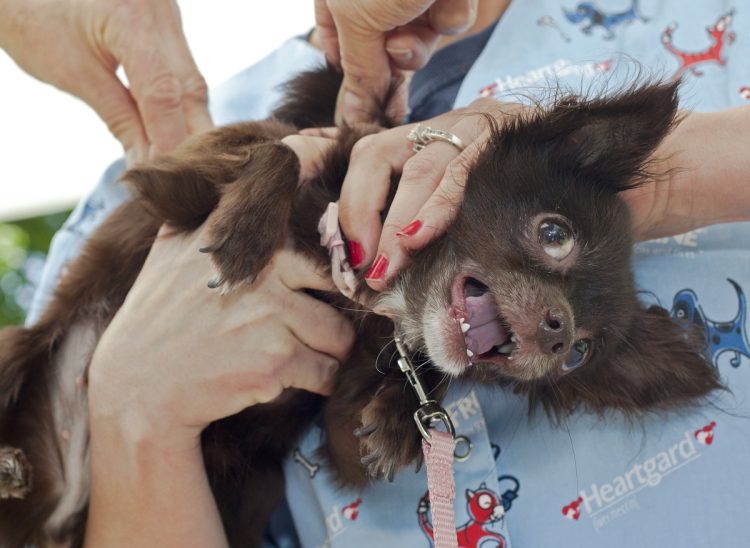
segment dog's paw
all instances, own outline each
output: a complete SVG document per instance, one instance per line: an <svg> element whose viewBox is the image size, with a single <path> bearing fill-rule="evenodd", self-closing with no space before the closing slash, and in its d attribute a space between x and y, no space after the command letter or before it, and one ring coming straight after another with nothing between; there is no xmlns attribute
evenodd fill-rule
<svg viewBox="0 0 750 548"><path fill-rule="evenodd" d="M0 499L6 499L11 498L22 499L26 497L31 490L32 480L32 473L31 466L24 454L20 449L9 447L0 447Z"/></svg>
<svg viewBox="0 0 750 548"><path fill-rule="evenodd" d="M287 146L277 142L268 142L251 147L247 162L238 179L222 188L222 196L216 209L209 219L208 244L199 250L210 254L219 273L207 283L210 289L221 289L224 294L243 281L252 283L271 258L274 252L285 244L292 207L299 176L299 162L294 152Z"/></svg>
<svg viewBox="0 0 750 548"><path fill-rule="evenodd" d="M409 404L414 405L403 391L403 386L399 385L379 392L362 411L362 426L353 432L360 440L361 463L372 478L392 481L397 471L403 467L421 463L421 438L412 416L414 411Z"/></svg>

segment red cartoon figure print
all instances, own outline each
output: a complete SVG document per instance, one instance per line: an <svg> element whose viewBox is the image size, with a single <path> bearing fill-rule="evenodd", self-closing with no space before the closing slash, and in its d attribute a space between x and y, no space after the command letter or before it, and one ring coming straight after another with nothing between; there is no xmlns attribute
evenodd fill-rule
<svg viewBox="0 0 750 548"><path fill-rule="evenodd" d="M343 507L341 511L343 517L351 521L355 521L359 514L359 510L360 506L363 502L361 498L357 498L355 501Z"/></svg>
<svg viewBox="0 0 750 548"><path fill-rule="evenodd" d="M694 434L695 439L700 443L707 446L712 444L714 437L714 428L716 425L716 421L711 421L710 423L702 428L695 431Z"/></svg>
<svg viewBox="0 0 750 548"><path fill-rule="evenodd" d="M567 505L563 506L562 511L563 516L569 519L577 521L580 517L581 511L580 506L583 501L582 497L578 497L576 500Z"/></svg>
<svg viewBox="0 0 750 548"><path fill-rule="evenodd" d="M713 26L709 26L706 30L711 43L706 49L696 52L684 52L673 45L673 35L677 27L677 23L672 23L662 32L661 39L662 43L666 49L677 57L680 64L674 76L675 80L688 71L695 76L702 76L703 72L696 68L700 65L708 63L716 63L721 66L725 65L726 59L723 55L724 46L733 43L736 37L735 33L727 30L733 19L734 11L732 10L719 18Z"/></svg>
<svg viewBox="0 0 750 548"><path fill-rule="evenodd" d="M500 520L504 515L504 508L501 497L488 488L483 482L477 490L466 489L467 509L470 517L468 521L457 529L457 540L459 548L505 548L506 544L505 538L497 532L489 530L487 526ZM434 545L434 537L433 528L428 516L429 510L429 494L425 493L420 501L417 512L421 528L430 541L431 545Z"/></svg>

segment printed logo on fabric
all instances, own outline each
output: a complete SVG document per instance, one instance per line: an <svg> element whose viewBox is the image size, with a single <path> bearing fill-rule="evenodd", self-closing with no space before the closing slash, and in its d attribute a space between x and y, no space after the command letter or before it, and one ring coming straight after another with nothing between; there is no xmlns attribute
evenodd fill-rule
<svg viewBox="0 0 750 548"><path fill-rule="evenodd" d="M612 61L608 59L600 62L576 62L566 59L559 59L516 76L508 75L496 78L493 82L481 88L478 92L479 97L497 97L502 94L519 90L526 91L531 87L544 85L562 78L571 77L576 77L589 79L598 74L609 72L612 66Z"/></svg>
<svg viewBox="0 0 750 548"><path fill-rule="evenodd" d="M589 489L582 489L576 499L562 507L562 515L572 521L578 521L585 512L592 520L594 528L598 530L617 519L641 507L635 494L644 489L657 487L665 477L702 456L701 446L709 446L714 440L714 430L716 423L712 421L706 425L694 431L689 430L684 433L681 439L665 450L635 464L622 474L605 483L592 483Z"/></svg>

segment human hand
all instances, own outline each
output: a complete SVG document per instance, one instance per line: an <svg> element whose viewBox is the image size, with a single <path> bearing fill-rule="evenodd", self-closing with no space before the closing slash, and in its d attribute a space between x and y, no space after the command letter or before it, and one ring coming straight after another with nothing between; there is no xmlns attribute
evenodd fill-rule
<svg viewBox="0 0 750 548"><path fill-rule="evenodd" d="M145 160L152 148L156 153L171 150L190 134L209 129L212 124L207 108L207 88L190 52L182 30L178 6L175 0L74 0L62 2L55 0L0 0L3 16L0 20L0 46L29 74L81 99L93 108L124 147L129 162ZM129 82L129 89L120 81L115 72L119 65L123 66Z"/></svg>
<svg viewBox="0 0 750 548"><path fill-rule="evenodd" d="M375 261L367 275L367 284L375 290L384 290L388 280L407 264L409 252L422 248L444 231L453 219L462 200L467 172L490 135L488 117L501 121L507 117L517 115L528 108L516 103L503 103L490 99L479 99L466 108L458 109L426 121L421 124L450 132L461 138L466 148L462 151L448 142L433 141L416 155L406 136L418 124L410 124L367 136L357 142L353 149L340 200L340 220L343 231L350 241L350 257L355 268ZM385 220L381 224L381 214L385 207L392 175L400 173L401 177L396 193Z"/></svg>
<svg viewBox="0 0 750 548"><path fill-rule="evenodd" d="M330 289L331 284L309 262L291 251L278 251L250 288L238 287L226 297L206 288L206 281L213 275L209 256L197 252L206 239L205 228L186 236L169 234L169 228L163 227L132 290L98 343L91 365L89 381L90 413L94 422L114 422L129 432L128 440L154 439L169 440L169 446L177 447L194 444L203 428L211 422L236 413L253 404L270 401L288 386L328 394L338 362L346 357L354 337L352 326L328 305L304 293L301 288Z"/></svg>
<svg viewBox="0 0 750 548"><path fill-rule="evenodd" d="M392 82L398 81L402 70L415 71L427 63L441 35L461 33L474 23L477 12L477 0L413 0L394 2L383 0L315 0L316 32L329 62L343 69L344 78L337 101L336 122L369 122L386 96ZM390 105L389 112L394 112L393 119L405 111L406 93L399 93L395 98L400 104Z"/></svg>

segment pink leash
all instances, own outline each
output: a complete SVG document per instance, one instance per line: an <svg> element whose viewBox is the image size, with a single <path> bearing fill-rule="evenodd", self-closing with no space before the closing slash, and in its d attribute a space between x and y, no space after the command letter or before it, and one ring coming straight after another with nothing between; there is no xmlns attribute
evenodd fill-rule
<svg viewBox="0 0 750 548"><path fill-rule="evenodd" d="M424 439L422 443L427 472L427 477L435 548L457 548L457 534L454 511L455 485L452 465L455 448L455 437L449 433L430 428L430 444Z"/></svg>
<svg viewBox="0 0 750 548"><path fill-rule="evenodd" d="M409 357L408 351L400 337L396 336L395 341L400 357L398 361L399 368L405 374L419 401L420 406L414 414L414 419L423 438L422 445L426 466L433 530L434 548L458 548L454 512L455 484L453 472L453 462L455 447L455 429L447 412L434 400L428 399ZM317 227L321 235L321 245L328 248L331 259L332 278L339 291L351 299L356 287L356 277L348 261L343 237L338 220L338 203L330 202ZM444 426L446 431L439 431L431 425L440 421Z"/></svg>
<svg viewBox="0 0 750 548"><path fill-rule="evenodd" d="M448 413L434 400L428 399L409 357L408 351L401 338L397 335L394 339L399 354L398 365L415 392L420 406L414 414L414 419L423 438L422 445L426 466L433 530L434 548L457 548L457 534L454 510L455 486L453 471L453 462L455 447L455 429ZM440 421L444 426L446 431L439 431L431 425Z"/></svg>

